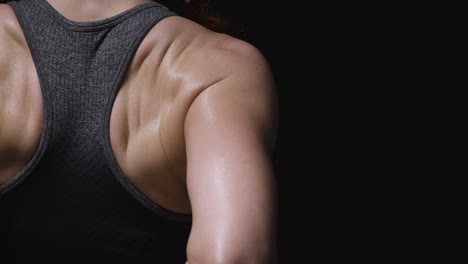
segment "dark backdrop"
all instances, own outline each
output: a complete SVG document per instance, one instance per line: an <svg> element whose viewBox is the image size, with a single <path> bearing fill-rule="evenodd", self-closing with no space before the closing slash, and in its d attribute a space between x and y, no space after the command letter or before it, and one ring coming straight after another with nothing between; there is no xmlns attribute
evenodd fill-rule
<svg viewBox="0 0 468 264"><path fill-rule="evenodd" d="M456 233L456 206L461 199L462 183L455 191L448 187L454 183L449 167L445 161L450 152L448 146L461 144L454 139L461 129L458 113L467 113L462 101L457 100L455 90L465 88L455 81L457 73L461 73L464 54L465 9L425 3L384 2L376 4L369 1L344 5L331 1L308 2L240 1L219 0L211 2L222 16L229 9L234 25L229 32L251 42L261 49L270 61L277 80L280 103L280 128L275 163L279 185L279 206L280 210L279 241L280 263L421 263L425 262L448 263L459 263L461 254L451 251L460 249L463 244L449 236Z"/></svg>
<svg viewBox="0 0 468 264"><path fill-rule="evenodd" d="M321 1L308 8L305 3L274 2L265 0L247 1L212 0L204 1L193 0L188 6L181 1L160 1L178 12L216 30L225 32L248 41L257 46L271 63L277 82L280 101L280 124L275 163L279 186L279 249L280 263L422 263L428 261L443 263L455 263L459 255L447 253L460 245L449 241L448 234L453 231L451 195L446 184L447 167L442 163L445 145L450 145L450 138L444 137L444 130L457 129L450 122L442 103L445 91L457 86L450 75L459 72L464 44L460 34L452 34L461 26L465 26L464 10L460 8L397 3L384 5L368 3L341 5L328 1Z"/></svg>

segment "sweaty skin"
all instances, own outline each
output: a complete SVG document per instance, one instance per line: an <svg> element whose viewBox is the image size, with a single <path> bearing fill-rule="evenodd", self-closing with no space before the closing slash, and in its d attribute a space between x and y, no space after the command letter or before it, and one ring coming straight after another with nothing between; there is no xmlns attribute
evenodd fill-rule
<svg viewBox="0 0 468 264"><path fill-rule="evenodd" d="M259 50L242 40L211 31L200 25L182 17L170 17L162 20L150 31L140 46L128 70L114 104L110 126L112 147L118 163L131 182L157 204L175 212L192 213L193 223L187 248L188 264L223 263L276 263L276 190L271 158L276 138L277 116L277 101L272 73L266 60ZM43 105L41 88L34 63L17 18L9 6L0 4L0 185L12 179L30 160L38 147L43 119ZM65 17L78 22L103 19L126 10L146 0L105 0L95 1L49 0L50 4Z"/></svg>

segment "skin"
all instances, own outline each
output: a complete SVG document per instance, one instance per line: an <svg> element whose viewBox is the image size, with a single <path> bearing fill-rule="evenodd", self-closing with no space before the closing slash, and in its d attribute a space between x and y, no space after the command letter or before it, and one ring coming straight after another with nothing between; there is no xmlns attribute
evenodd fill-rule
<svg viewBox="0 0 468 264"><path fill-rule="evenodd" d="M120 166L131 182L157 204L179 213L192 213L193 223L187 247L188 264L223 263L276 263L276 188L271 159L276 138L277 118L277 101L272 73L266 60L259 50L250 44L223 34L217 33L182 17L170 17L159 22L148 34L138 49L117 96L111 116L111 140L113 151ZM0 122L0 185L9 181L27 164L37 149L43 122L43 105L41 89L33 60L15 15L9 6L0 4ZM145 1L135 0L97 0L93 1L49 0L50 4L65 17L78 22L98 20L115 15Z"/></svg>

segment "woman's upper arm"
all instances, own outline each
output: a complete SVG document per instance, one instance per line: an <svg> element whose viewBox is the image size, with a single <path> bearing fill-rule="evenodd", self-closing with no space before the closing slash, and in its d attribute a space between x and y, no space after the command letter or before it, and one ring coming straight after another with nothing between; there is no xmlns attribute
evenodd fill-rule
<svg viewBox="0 0 468 264"><path fill-rule="evenodd" d="M274 172L271 159L276 135L276 97L273 77L264 59L260 56L249 62L244 69L233 73L203 91L193 102L188 112L185 124L185 136L187 152L187 185L192 207L193 223L187 251L190 264L207 263L274 263L276 239L276 192Z"/></svg>

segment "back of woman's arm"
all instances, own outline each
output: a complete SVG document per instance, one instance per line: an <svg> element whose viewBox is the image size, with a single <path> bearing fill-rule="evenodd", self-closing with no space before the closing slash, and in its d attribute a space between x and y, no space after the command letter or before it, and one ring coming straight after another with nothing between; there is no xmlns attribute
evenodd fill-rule
<svg viewBox="0 0 468 264"><path fill-rule="evenodd" d="M273 147L276 135L276 94L272 75L266 61L255 48L248 47L240 52L246 57L243 67L203 91L193 102L186 118L185 133L187 152L187 184L192 207L193 223L187 249L188 263L195 264L244 263L271 264L276 262L276 190L272 159Z"/></svg>

